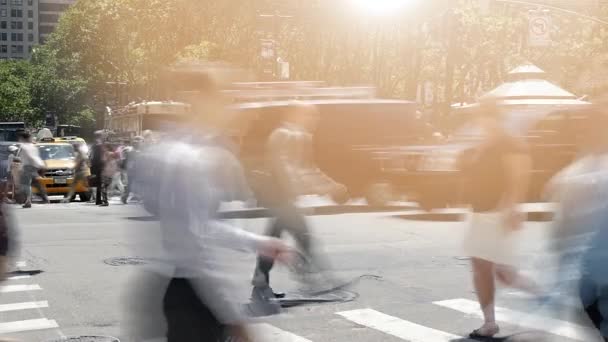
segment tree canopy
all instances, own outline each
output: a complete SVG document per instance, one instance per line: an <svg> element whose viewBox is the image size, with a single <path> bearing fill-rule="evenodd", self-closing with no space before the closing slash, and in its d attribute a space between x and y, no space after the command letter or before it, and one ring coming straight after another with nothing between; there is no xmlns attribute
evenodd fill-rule
<svg viewBox="0 0 608 342"><path fill-rule="evenodd" d="M593 78L605 69L608 52L608 25L558 10L551 10L553 45L546 47L532 47L527 44L529 8L519 4L491 2L490 10L485 13L474 0L449 1L443 0L421 1L416 8L409 7L381 18L348 10L348 0L325 1L267 0L80 0L63 15L57 28L44 45L34 48L32 61L8 61L0 63L0 120L24 120L33 125L39 125L47 112L56 112L62 123L92 125L95 112L100 113L118 91L130 100L156 99L162 94L159 76L163 68L183 59L223 61L254 70L260 70L261 38L276 38L279 57L290 62L292 80L322 80L336 85L371 84L378 86L381 96L414 99L421 84L429 81L436 95L435 102L470 101L483 92L503 81L508 70L524 62L531 62L546 70L555 81L578 94L600 94L607 87ZM574 10L608 21L608 5L579 6ZM445 99L446 90L451 90L452 99Z"/></svg>

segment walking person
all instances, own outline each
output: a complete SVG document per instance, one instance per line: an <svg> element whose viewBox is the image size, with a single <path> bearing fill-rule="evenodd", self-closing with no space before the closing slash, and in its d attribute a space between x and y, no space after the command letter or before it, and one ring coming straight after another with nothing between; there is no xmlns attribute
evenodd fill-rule
<svg viewBox="0 0 608 342"><path fill-rule="evenodd" d="M284 232L289 232L295 239L304 258L305 273L320 272L324 267L323 263L313 249L312 236L304 215L295 205L297 196L315 194L323 195L346 192L345 186L337 183L327 176L316 167L313 155L313 135L319 119L319 114L315 106L297 102L293 102L288 108L282 124L269 137L266 154L267 162L265 179L262 183L261 190L257 191L258 201L270 210L275 219L266 232L268 236L280 238ZM270 272L274 264L274 259L261 255L258 259L252 282L253 287L252 298L254 302L268 302L272 299L284 297L284 293L274 292L270 285Z"/></svg>
<svg viewBox="0 0 608 342"><path fill-rule="evenodd" d="M75 147L75 162L73 172L74 177L71 185L70 186L70 190L66 198L64 198L62 202L69 203L75 195L76 188L79 183L83 183L87 182L87 178L86 174L87 168L87 158L86 154L81 147Z"/></svg>
<svg viewBox="0 0 608 342"><path fill-rule="evenodd" d="M123 166L126 173L126 179L127 183L124 191L121 197L122 204L127 204L129 197L135 188L135 184L137 179L136 164L140 154L143 140L143 137L137 136L133 138L133 143L131 147L123 150L124 156Z"/></svg>
<svg viewBox="0 0 608 342"><path fill-rule="evenodd" d="M114 150L110 144L104 144L104 168L101 174L101 202L100 206L109 206L109 194L114 184L117 174L119 174L118 164L119 156Z"/></svg>
<svg viewBox="0 0 608 342"><path fill-rule="evenodd" d="M25 203L22 208L31 208L32 204L32 186L36 187L39 195L45 203L50 203L46 192L46 188L39 181L39 173L46 167L44 162L40 157L39 149L32 143L31 133L23 131L18 134L21 147L20 159L22 164L22 170L20 178L20 187L23 192L25 199Z"/></svg>
<svg viewBox="0 0 608 342"><path fill-rule="evenodd" d="M608 263L608 253L605 248L608 241L608 200L605 195L608 191L608 138L605 133L605 129L608 125L608 111L606 107L607 102L603 101L588 112L586 121L579 127L582 138L581 153L579 158L559 173L549 182L547 189L553 203L557 203L557 216L553 229L554 236L553 249L559 256L558 260L556 292L563 297L571 291L572 275L579 275L578 284L578 293L574 296L579 298L585 313L604 339L608 342L608 271L605 267Z"/></svg>
<svg viewBox="0 0 608 342"><path fill-rule="evenodd" d="M104 203L102 199L102 174L104 170L105 166L105 155L106 149L104 145L104 135L102 131L96 131L95 134L95 143L91 150L91 165L90 169L93 180L92 185L96 188L95 193L95 201L96 205L101 205Z"/></svg>
<svg viewBox="0 0 608 342"><path fill-rule="evenodd" d="M500 108L496 102L488 100L479 105L478 119L484 135L484 140L463 162L463 171L469 180L470 202L473 210L469 230L465 237L464 250L472 258L473 282L484 319L484 324L470 334L470 338L482 338L491 337L499 333L499 327L495 319L495 304L496 280L509 286L533 292L537 291L534 284L521 276L513 265L517 231L521 229L525 216L519 211L518 206L526 197L531 166L530 157L524 144L516 138L509 135L502 124Z"/></svg>
<svg viewBox="0 0 608 342"><path fill-rule="evenodd" d="M144 274L135 290L142 298L129 305L133 322L127 326L135 328L132 333L137 341L165 340L169 342L191 342L252 341L244 325L246 319L239 303L234 303L232 293L226 293L230 284L225 263L234 260L222 251L228 249L257 252L270 257L283 259L290 250L279 240L261 236L241 230L219 219L217 211L221 201L230 201L231 185L244 183L231 177L235 172L225 173L226 168L240 170L240 165L235 157L223 147L214 145L205 135L210 125L221 132L224 118L219 108L208 107L210 103L217 103L220 95L211 82L201 75L200 95L192 106L192 112L187 121L187 126L158 143L145 149L145 158L141 160L141 170L156 169L157 182L146 182L144 186L159 188L142 191L143 201L150 194L162 194L162 199L158 199L160 224L159 238L162 248L152 247L148 252L161 254L155 258L159 263L150 265L149 271ZM163 315L167 325L159 321Z"/></svg>

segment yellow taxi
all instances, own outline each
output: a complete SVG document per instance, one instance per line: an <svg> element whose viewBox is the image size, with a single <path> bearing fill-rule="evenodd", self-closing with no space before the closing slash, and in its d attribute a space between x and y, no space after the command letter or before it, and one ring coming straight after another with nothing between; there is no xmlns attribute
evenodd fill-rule
<svg viewBox="0 0 608 342"><path fill-rule="evenodd" d="M74 136L67 136L63 137L60 137L54 138L54 141L60 143L58 142L63 142L71 144L76 149L81 149L84 153L88 155L88 146L85 140L82 138Z"/></svg>
<svg viewBox="0 0 608 342"><path fill-rule="evenodd" d="M39 150L40 156L45 164L45 168L44 172L39 179L41 184L45 187L49 196L54 196L61 195L65 196L69 194L71 185L74 181L75 153L75 149L73 145L67 142L56 141L59 139L49 138L45 138L37 142L36 146ZM78 194L81 201L87 201L91 198L91 193L88 185L87 178L91 174L87 166L85 179L81 181L76 185L75 193ZM15 177L17 180L15 184L19 184L18 179L20 171L20 166L17 161L17 165L13 167ZM35 187L31 190L36 193ZM18 151L17 157L20 156Z"/></svg>

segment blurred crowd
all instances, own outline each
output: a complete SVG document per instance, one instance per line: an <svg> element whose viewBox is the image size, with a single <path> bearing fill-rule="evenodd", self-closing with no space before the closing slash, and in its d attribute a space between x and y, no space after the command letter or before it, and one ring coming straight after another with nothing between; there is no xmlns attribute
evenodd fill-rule
<svg viewBox="0 0 608 342"><path fill-rule="evenodd" d="M160 219L159 231L150 230L145 238L151 262L133 286L137 293L131 295L127 311L129 335L136 341L224 341L229 337L239 341L254 340L246 326L248 315L226 290L230 288L225 264L230 263L224 251L229 249L259 254L253 271L251 300L260 314L273 314L281 311L280 300L285 294L272 288L270 274L275 260L294 265L300 280L307 284L311 294L332 288L337 284L330 272L328 263L317 248L304 214L294 203L299 195L345 193L347 189L326 175L315 165L312 144L319 115L314 105L293 101L267 141L265 167L255 175L256 180L246 177L239 158L239 145L230 139L241 125L227 110L221 92L221 83L206 73L195 73L185 76L176 71L174 77L190 82L190 90L198 93L192 104L192 113L183 126L156 140L149 134L121 144L110 144L98 133L90 157L77 150L75 177L85 178L85 166L90 162L96 205L109 206L108 197L119 193L124 204L131 199L143 201ZM550 182L546 190L547 198L558 204L551 245L558 261L555 284L542 286L521 274L514 265L518 234L526 219L520 205L524 202L531 170L531 161L526 143L510 135L500 124L500 103L488 100L480 103L478 119L485 133L483 142L461 159L461 171L473 180L469 198L472 214L463 249L472 260L473 281L484 319L483 324L469 335L473 338L488 338L500 333L495 314L496 282L530 292L540 302L548 305L566 295L578 297L585 314L608 342L608 249L608 135L601 129L608 126L608 104L596 104L585 126L583 147L577 159ZM274 218L263 236L247 232L220 218L218 211L221 203L235 200L259 204L268 208ZM42 167L34 149L29 148L28 136L22 136L22 148L27 150L28 184L34 184L37 169ZM7 256L11 247L8 220L0 221L0 254ZM280 239L285 232L291 234L298 245L290 247Z"/></svg>

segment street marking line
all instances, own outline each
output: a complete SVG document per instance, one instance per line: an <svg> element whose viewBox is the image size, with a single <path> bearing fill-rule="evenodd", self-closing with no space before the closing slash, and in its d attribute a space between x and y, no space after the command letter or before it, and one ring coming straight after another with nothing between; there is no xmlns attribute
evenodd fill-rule
<svg viewBox="0 0 608 342"><path fill-rule="evenodd" d="M379 312L372 309L355 310L336 313L337 314L357 324L380 331L387 334L413 342L448 342L462 339L462 337L438 330L430 328Z"/></svg>
<svg viewBox="0 0 608 342"><path fill-rule="evenodd" d="M59 327L56 321L52 320L49 320L45 318L36 319L17 321L10 322L4 323L0 323L0 334L3 334L28 331L50 329L57 328Z"/></svg>
<svg viewBox="0 0 608 342"><path fill-rule="evenodd" d="M42 290L42 289L39 285L35 284L33 285L10 285L0 286L0 293L20 292L27 291Z"/></svg>
<svg viewBox="0 0 608 342"><path fill-rule="evenodd" d="M256 337L263 338L263 341L268 342L312 342L312 341L289 332L285 331L274 326L266 323L259 323L250 325L253 329L254 333Z"/></svg>
<svg viewBox="0 0 608 342"><path fill-rule="evenodd" d="M19 280L31 278L31 275L21 275L19 276L12 276L7 278L6 280Z"/></svg>
<svg viewBox="0 0 608 342"><path fill-rule="evenodd" d="M496 307L496 320L523 327L546 332L556 335L582 341L591 341L595 339L597 335L595 329L556 319L500 307ZM454 299L449 300L433 302L433 304L455 310L460 312L478 317L483 318L479 304L474 301L466 299Z"/></svg>
<svg viewBox="0 0 608 342"><path fill-rule="evenodd" d="M16 266L19 267L25 267L27 266L27 262L25 261L18 261L17 263L16 261Z"/></svg>
<svg viewBox="0 0 608 342"><path fill-rule="evenodd" d="M37 302L25 302L8 304L4 304L0 305L0 312L3 312L21 310L32 309L45 308L49 307L49 305L47 301L39 301Z"/></svg>

